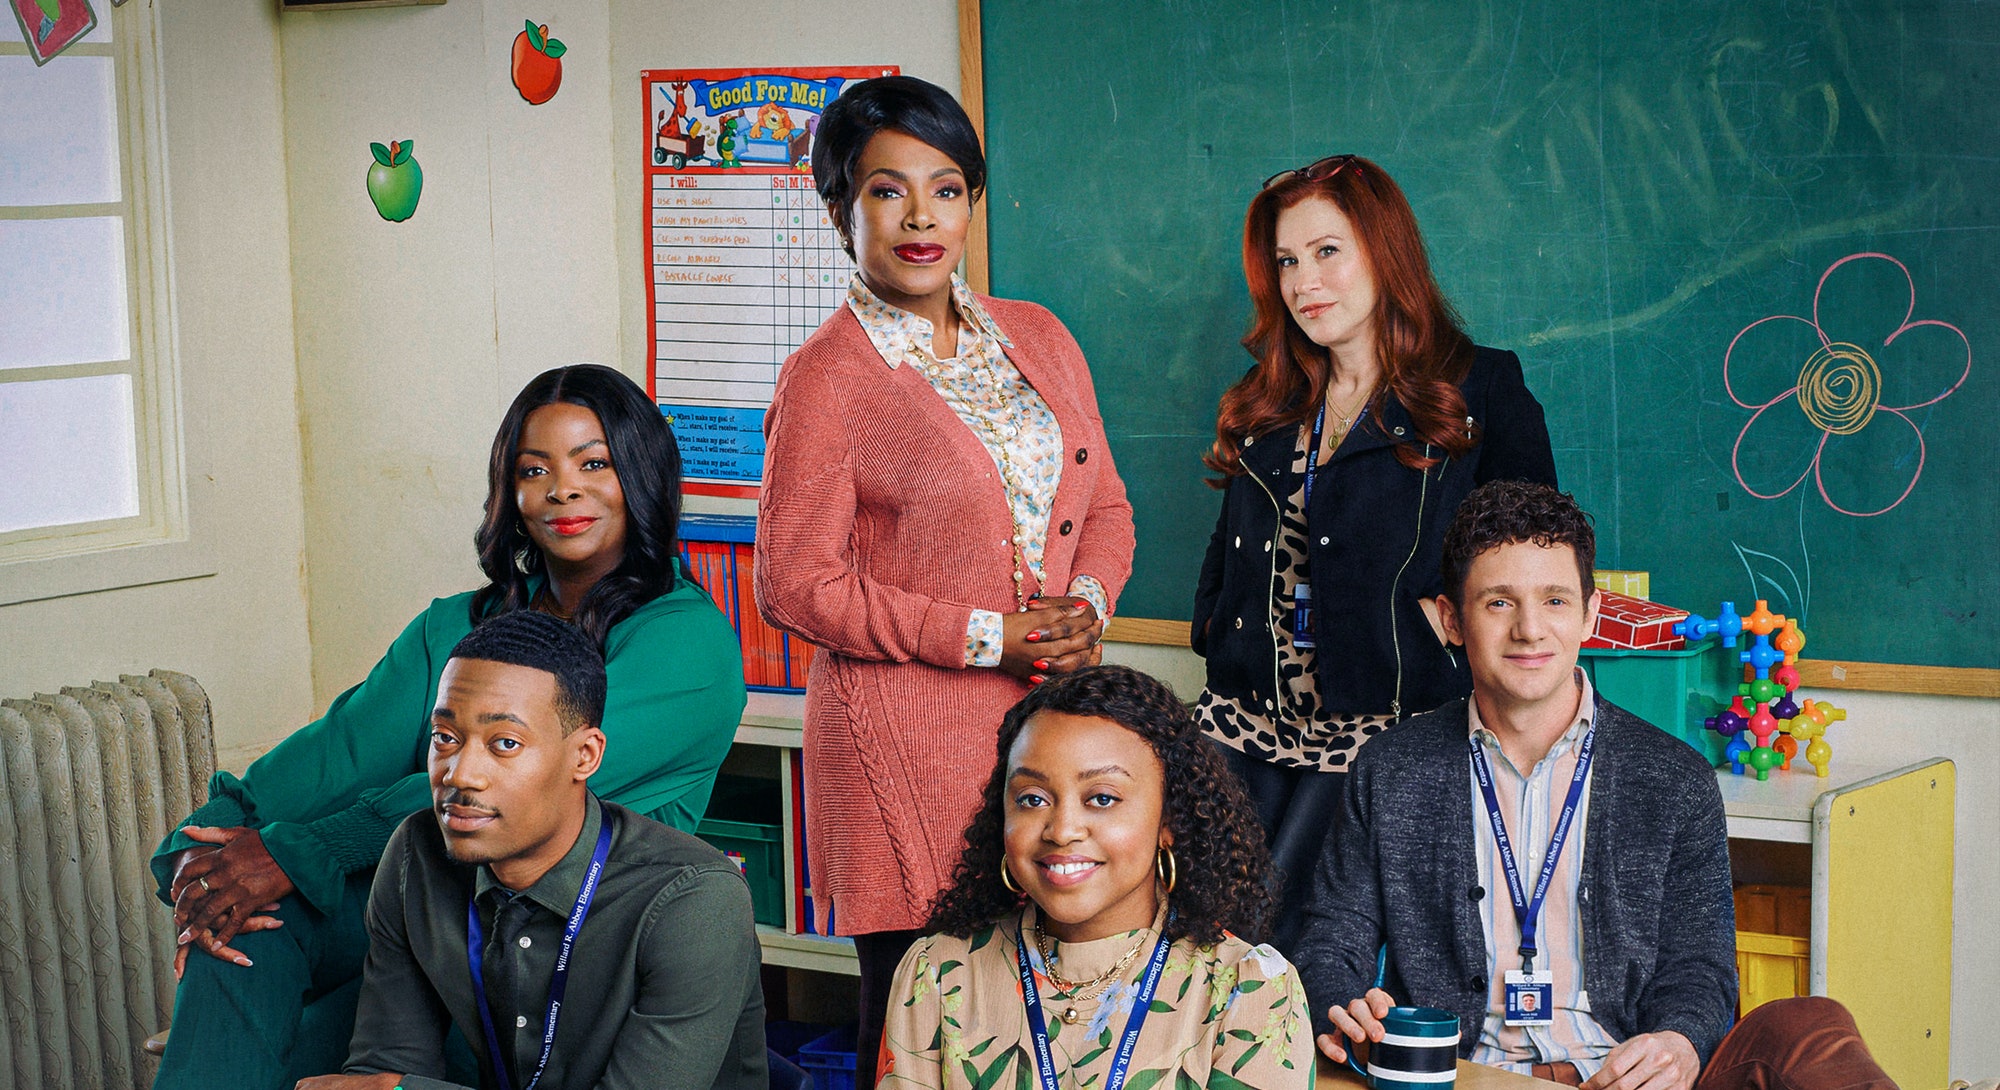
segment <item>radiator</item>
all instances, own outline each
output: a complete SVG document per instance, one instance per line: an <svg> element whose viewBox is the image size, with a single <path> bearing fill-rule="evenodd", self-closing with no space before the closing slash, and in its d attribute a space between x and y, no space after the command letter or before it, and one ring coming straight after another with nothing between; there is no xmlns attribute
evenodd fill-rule
<svg viewBox="0 0 2000 1090"><path fill-rule="evenodd" d="M204 800L214 754L208 698L192 677L157 669L150 674L0 702L0 982L0 1073L11 1087L87 1090L147 1090L153 1065L141 1048L146 1037L168 1024L174 999L172 915L158 899L146 861L170 827Z"/></svg>

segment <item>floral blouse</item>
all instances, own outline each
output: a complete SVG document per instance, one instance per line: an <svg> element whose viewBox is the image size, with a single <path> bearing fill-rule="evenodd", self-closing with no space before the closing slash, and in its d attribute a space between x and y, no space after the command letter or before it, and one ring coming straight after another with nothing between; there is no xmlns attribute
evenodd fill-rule
<svg viewBox="0 0 2000 1090"><path fill-rule="evenodd" d="M921 374L981 442L995 461L1016 526L1023 532L1019 550L1033 586L1040 587L1049 519L1060 480L1064 448L1054 411L1005 355L1011 343L956 273L951 278L952 298L962 320L958 355L943 360L935 355L931 322L880 300L856 273L850 282L847 303L877 350L891 369L907 362ZM975 610L968 622L966 663L978 667L996 667L1001 660L1002 620L998 612ZM1072 580L1068 593L1090 601L1100 618L1110 618L1108 595L1095 577L1079 573ZM1020 469L1011 482L1006 469L1010 463Z"/></svg>
<svg viewBox="0 0 2000 1090"><path fill-rule="evenodd" d="M1015 952L1025 927L1030 965L1041 993L1059 1087L1091 1090L1104 1086L1160 926L1086 942L1052 945L1054 966L1065 979L1092 980L1137 945L1142 947L1122 975L1096 998L1075 1003L1050 980L1035 941L1036 912L1030 905L1020 921L1004 920L964 938L938 934L919 939L904 957L892 987L879 1064L880 1089L1038 1086L1033 1047L1022 998ZM1127 1090L1294 1090L1307 1090L1314 1079L1314 1049L1306 998L1297 972L1275 949L1227 935L1216 946L1198 946L1189 937L1172 944L1128 1071ZM1079 1014L1075 1023L1061 1017L1073 1005Z"/></svg>

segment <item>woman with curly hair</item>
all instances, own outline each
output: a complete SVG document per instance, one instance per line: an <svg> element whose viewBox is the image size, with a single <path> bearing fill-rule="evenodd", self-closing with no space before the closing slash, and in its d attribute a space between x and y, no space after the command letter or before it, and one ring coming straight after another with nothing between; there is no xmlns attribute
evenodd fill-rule
<svg viewBox="0 0 2000 1090"><path fill-rule="evenodd" d="M1239 785L1167 686L1130 668L1104 665L1057 677L1033 690L1007 713L999 733L999 754L950 885L937 897L925 936L912 946L897 970L878 1065L881 1088L949 1088L1037 1083L1044 1086L1200 1085L1212 1090L1305 1088L1313 1079L1311 1025L1298 973L1277 951L1237 936L1261 934L1273 905L1262 835Z"/></svg>
<svg viewBox="0 0 2000 1090"><path fill-rule="evenodd" d="M1257 362L1220 400L1215 441L1204 460L1225 495L1200 576L1192 614L1192 647L1207 659L1207 684L1194 713L1244 781L1287 884L1272 939L1284 951L1297 942L1314 863L1337 808L1347 769L1365 739L1399 719L1434 708L1471 691L1468 670L1427 618L1422 604L1436 597L1443 534L1464 495L1490 479L1518 479L1555 486L1556 472L1544 416L1515 353L1474 344L1434 279L1414 213L1398 185L1374 161L1338 154L1268 178L1247 211L1241 256L1255 318L1242 343Z"/></svg>

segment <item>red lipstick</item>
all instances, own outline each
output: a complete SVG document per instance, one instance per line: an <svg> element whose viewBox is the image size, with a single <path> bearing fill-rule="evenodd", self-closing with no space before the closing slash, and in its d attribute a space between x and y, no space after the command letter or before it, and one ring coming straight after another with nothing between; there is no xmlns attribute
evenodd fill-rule
<svg viewBox="0 0 2000 1090"><path fill-rule="evenodd" d="M945 256L945 247L934 243L910 243L894 247L893 251L900 259L913 264L926 265L935 264Z"/></svg>
<svg viewBox="0 0 2000 1090"><path fill-rule="evenodd" d="M547 524L560 535L571 536L582 533L597 521L594 517L572 516L547 520Z"/></svg>

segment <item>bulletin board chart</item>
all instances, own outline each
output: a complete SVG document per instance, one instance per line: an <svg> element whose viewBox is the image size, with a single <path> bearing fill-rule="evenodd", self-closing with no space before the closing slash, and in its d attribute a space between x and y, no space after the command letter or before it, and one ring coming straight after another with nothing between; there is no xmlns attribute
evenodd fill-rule
<svg viewBox="0 0 2000 1090"><path fill-rule="evenodd" d="M894 66L824 68L658 70L642 72L646 114L645 140L647 301L653 324L647 371L654 397L673 428L680 449L687 492L730 496L753 496L763 468L763 415L771 400L780 365L842 302L855 265L843 249L812 181L810 153L820 114L843 89L867 78L898 74Z"/></svg>

